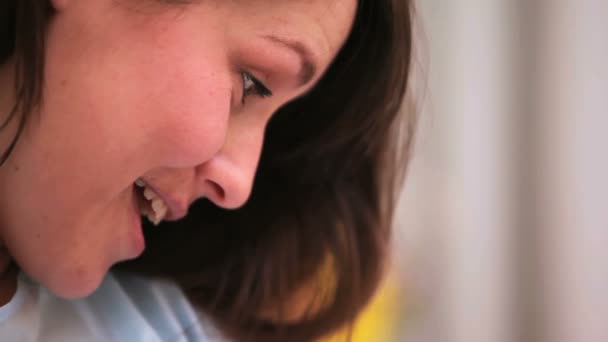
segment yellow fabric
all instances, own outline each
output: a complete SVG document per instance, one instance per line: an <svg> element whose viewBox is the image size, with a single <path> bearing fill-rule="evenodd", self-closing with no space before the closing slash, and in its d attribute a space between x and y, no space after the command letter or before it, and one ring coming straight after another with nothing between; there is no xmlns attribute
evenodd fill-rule
<svg viewBox="0 0 608 342"><path fill-rule="evenodd" d="M404 299L402 295L402 287L394 277L388 279L382 287L369 306L363 312L355 324L350 342L391 342L397 340L396 331L400 320L404 320L401 313L404 305ZM345 331L323 341L324 342L342 342L347 341L348 333Z"/></svg>

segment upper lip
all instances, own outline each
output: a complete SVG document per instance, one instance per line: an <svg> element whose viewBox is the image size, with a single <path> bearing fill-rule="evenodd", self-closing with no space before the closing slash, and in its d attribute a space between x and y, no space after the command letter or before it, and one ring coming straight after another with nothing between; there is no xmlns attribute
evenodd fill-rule
<svg viewBox="0 0 608 342"><path fill-rule="evenodd" d="M185 217L187 213L188 209L186 205L181 205L177 199L162 191L158 187L144 179L140 178L144 181L145 185L155 192L163 201L167 206L167 212L163 220L170 221L174 221L179 220Z"/></svg>

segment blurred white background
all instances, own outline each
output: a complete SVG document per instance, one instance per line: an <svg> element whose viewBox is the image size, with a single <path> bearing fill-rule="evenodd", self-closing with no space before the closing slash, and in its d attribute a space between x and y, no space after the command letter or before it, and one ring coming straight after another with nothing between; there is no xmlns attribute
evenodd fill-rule
<svg viewBox="0 0 608 342"><path fill-rule="evenodd" d="M607 342L608 335L608 0L511 1L507 0L419 0L416 14L420 44L415 65L420 116L417 141L398 215L398 233L396 238L395 275L390 282L399 287L401 308L398 319L388 340L422 342Z"/></svg>

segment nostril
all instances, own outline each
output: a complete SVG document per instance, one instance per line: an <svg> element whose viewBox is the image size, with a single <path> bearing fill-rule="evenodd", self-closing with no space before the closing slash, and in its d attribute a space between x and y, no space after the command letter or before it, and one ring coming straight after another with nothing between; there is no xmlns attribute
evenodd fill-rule
<svg viewBox="0 0 608 342"><path fill-rule="evenodd" d="M207 180L208 185L213 195L213 197L219 201L223 202L225 199L225 192L223 188L217 183L213 181Z"/></svg>
<svg viewBox="0 0 608 342"><path fill-rule="evenodd" d="M219 207L226 209L237 209L245 204L251 193L253 182L253 175L255 167L248 167L248 163L236 162L228 158L224 155L220 154L202 165L197 171L198 184L197 188L199 189L196 195L201 197L205 197Z"/></svg>

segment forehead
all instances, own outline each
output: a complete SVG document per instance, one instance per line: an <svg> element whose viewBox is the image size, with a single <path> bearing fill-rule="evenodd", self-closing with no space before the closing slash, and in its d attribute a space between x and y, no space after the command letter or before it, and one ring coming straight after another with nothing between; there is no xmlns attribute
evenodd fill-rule
<svg viewBox="0 0 608 342"><path fill-rule="evenodd" d="M250 29L257 32L264 31L264 34L281 35L288 38L301 41L310 46L312 51L322 62L326 62L335 56L350 31L357 5L357 0L239 0L231 1L219 0L222 4L216 5L224 7L228 10L232 19L229 25L235 25L242 29Z"/></svg>

